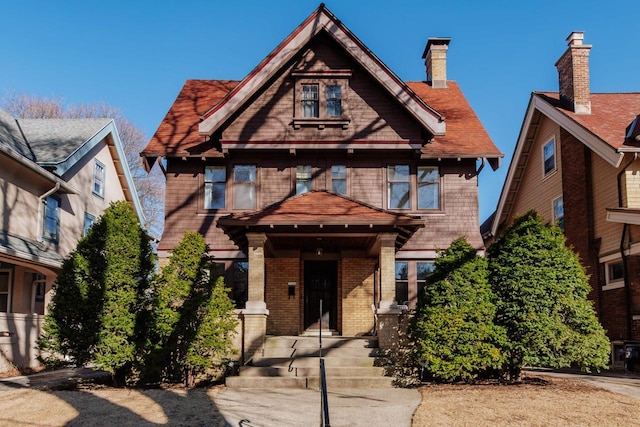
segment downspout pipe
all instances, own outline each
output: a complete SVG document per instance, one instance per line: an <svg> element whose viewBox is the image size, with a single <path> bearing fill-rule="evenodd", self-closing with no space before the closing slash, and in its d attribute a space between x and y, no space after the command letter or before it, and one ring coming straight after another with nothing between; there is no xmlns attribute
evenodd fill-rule
<svg viewBox="0 0 640 427"><path fill-rule="evenodd" d="M60 183L56 181L56 186L42 195L38 197L38 206L37 233L36 238L37 242L43 242L42 235L42 226L43 222L42 215L43 215L42 208L44 199L48 197L56 192L60 189Z"/></svg>
<svg viewBox="0 0 640 427"><path fill-rule="evenodd" d="M627 339L632 339L632 308L631 295L628 270L628 258L626 254L626 240L629 227L629 224L624 223L620 243L620 248L623 270L623 279L625 291L626 308L625 306L626 316ZM622 169L617 176L618 204L621 209L623 206L622 183L621 179L626 170L637 158L638 154L636 152L633 157Z"/></svg>

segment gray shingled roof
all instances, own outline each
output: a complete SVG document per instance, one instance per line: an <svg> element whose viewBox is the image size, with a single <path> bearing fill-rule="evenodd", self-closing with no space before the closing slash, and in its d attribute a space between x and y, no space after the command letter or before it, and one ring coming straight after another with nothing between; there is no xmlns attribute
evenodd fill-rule
<svg viewBox="0 0 640 427"><path fill-rule="evenodd" d="M0 109L0 144L1 148L7 150L7 149L32 161L36 160L34 153L31 150L20 131L15 118L5 111Z"/></svg>
<svg viewBox="0 0 640 427"><path fill-rule="evenodd" d="M64 260L64 258L56 252L46 250L43 244L34 241L8 232L4 230L0 230L0 251L7 254L16 256L25 257L44 264L60 266Z"/></svg>
<svg viewBox="0 0 640 427"><path fill-rule="evenodd" d="M108 124L111 119L103 118L89 119L19 119L18 122L32 150L36 157L36 161L41 164L54 164L62 162L72 155L76 150Z"/></svg>

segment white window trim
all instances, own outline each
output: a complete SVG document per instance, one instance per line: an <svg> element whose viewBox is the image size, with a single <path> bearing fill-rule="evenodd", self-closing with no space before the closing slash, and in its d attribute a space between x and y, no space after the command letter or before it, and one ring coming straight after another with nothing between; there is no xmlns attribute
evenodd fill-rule
<svg viewBox="0 0 640 427"><path fill-rule="evenodd" d="M541 163L542 173L543 179L553 175L557 172L558 168L557 159L557 145L555 135L547 140L547 142L542 145L541 150ZM545 156L544 152L545 147L551 143L553 143L553 151L554 165L553 169L548 172L545 172Z"/></svg>
<svg viewBox="0 0 640 427"><path fill-rule="evenodd" d="M106 189L106 167L103 163L96 159L94 159L94 170L92 184L92 193L101 199L105 199ZM96 170L99 165L102 169L101 186L101 192L95 192L96 180Z"/></svg>
<svg viewBox="0 0 640 427"><path fill-rule="evenodd" d="M624 287L624 278L618 279L612 282L609 277L610 273L609 272L609 265L618 263L623 261L620 259L619 259L605 263L605 281L606 285L602 286L603 291L622 288Z"/></svg>

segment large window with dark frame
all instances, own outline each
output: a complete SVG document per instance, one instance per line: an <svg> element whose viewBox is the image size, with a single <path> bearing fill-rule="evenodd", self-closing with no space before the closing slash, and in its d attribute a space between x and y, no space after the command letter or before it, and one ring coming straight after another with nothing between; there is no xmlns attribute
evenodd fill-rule
<svg viewBox="0 0 640 427"><path fill-rule="evenodd" d="M343 195L347 195L347 173L345 165L333 165L331 168L331 191L337 194Z"/></svg>
<svg viewBox="0 0 640 427"><path fill-rule="evenodd" d="M4 270L0 270L0 312L9 312L10 301L11 283L11 270L7 269L2 269Z"/></svg>
<svg viewBox="0 0 640 427"><path fill-rule="evenodd" d="M204 209L225 209L226 205L226 166L205 166L204 185Z"/></svg>
<svg viewBox="0 0 640 427"><path fill-rule="evenodd" d="M309 165L298 165L296 168L296 194L303 194L311 191L312 187L312 167Z"/></svg>
<svg viewBox="0 0 640 427"><path fill-rule="evenodd" d="M256 165L236 165L234 168L234 209L247 209L251 210L255 209L256 203Z"/></svg>
<svg viewBox="0 0 640 427"><path fill-rule="evenodd" d="M436 166L419 166L417 175L418 197L418 209L440 209L440 177L439 168Z"/></svg>
<svg viewBox="0 0 640 427"><path fill-rule="evenodd" d="M397 304L405 304L409 299L409 272L408 268L409 266L408 262L397 261L395 264L395 286L396 288L395 297Z"/></svg>
<svg viewBox="0 0 640 427"><path fill-rule="evenodd" d="M233 262L232 273L232 281L231 285L232 293L232 298L235 302L236 308L244 308L248 299L248 262L244 261L240 261L238 262Z"/></svg>
<svg viewBox="0 0 640 427"><path fill-rule="evenodd" d="M408 165L389 165L387 168L387 186L388 208L391 209L411 209L410 179L410 169Z"/></svg>

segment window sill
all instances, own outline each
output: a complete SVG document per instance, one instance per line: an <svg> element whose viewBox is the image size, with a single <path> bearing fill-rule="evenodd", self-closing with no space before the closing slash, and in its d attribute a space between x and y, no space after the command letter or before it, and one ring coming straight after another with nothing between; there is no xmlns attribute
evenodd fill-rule
<svg viewBox="0 0 640 427"><path fill-rule="evenodd" d="M299 129L302 127L316 127L319 129L323 129L326 127L340 127L343 129L348 129L350 123L350 119L346 119L341 117L335 118L294 118L292 122L294 129Z"/></svg>
<svg viewBox="0 0 640 427"><path fill-rule="evenodd" d="M624 288L624 281L620 281L618 282L614 282L601 287L603 291L604 291L622 288Z"/></svg>

